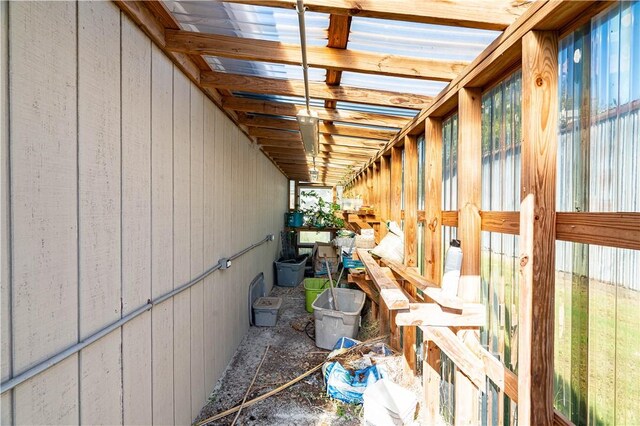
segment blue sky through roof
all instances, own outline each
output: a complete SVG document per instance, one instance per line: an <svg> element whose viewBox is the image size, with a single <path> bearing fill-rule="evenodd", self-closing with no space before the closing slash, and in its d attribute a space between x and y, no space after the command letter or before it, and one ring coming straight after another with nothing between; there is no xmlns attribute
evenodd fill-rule
<svg viewBox="0 0 640 426"><path fill-rule="evenodd" d="M184 30L203 32L214 34L267 40L300 45L297 12L292 9L287 9L227 3L215 1L193 1L167 0L163 2ZM328 14L305 12L307 44L323 46L327 44L327 31L329 23Z"/></svg>
<svg viewBox="0 0 640 426"><path fill-rule="evenodd" d="M360 17L353 17L348 45L348 49L380 53L391 53L395 55L443 60L464 61L471 61L499 35L500 31L494 31L457 27Z"/></svg>

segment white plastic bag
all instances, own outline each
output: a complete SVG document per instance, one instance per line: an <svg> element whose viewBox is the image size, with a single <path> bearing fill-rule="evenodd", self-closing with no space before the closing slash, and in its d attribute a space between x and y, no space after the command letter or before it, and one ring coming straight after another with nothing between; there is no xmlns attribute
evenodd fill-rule
<svg viewBox="0 0 640 426"><path fill-rule="evenodd" d="M400 263L403 263L404 259L404 234L396 222L387 222L388 232L377 247L372 250L372 254L382 258Z"/></svg>

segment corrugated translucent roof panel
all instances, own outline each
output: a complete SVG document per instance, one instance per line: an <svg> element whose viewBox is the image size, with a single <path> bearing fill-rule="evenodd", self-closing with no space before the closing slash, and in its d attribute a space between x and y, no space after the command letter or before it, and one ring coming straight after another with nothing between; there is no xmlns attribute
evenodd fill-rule
<svg viewBox="0 0 640 426"><path fill-rule="evenodd" d="M267 77L285 79L303 79L303 71L301 66L263 62L250 61L226 58L210 56L205 56L205 60L207 61L214 71L216 71L253 76ZM325 81L326 70L317 68L309 68L309 81Z"/></svg>
<svg viewBox="0 0 640 426"><path fill-rule="evenodd" d="M429 96L436 96L447 84L444 82L395 77L379 75L350 72L342 72L341 85L399 92L404 93L411 93Z"/></svg>
<svg viewBox="0 0 640 426"><path fill-rule="evenodd" d="M502 32L449 26L416 23L361 17L354 17L352 20L348 48L354 50L382 53L393 53L394 55L454 61L471 61Z"/></svg>
<svg viewBox="0 0 640 426"><path fill-rule="evenodd" d="M164 3L183 30L230 36L268 40L293 44L300 44L297 12L292 9L287 9L227 3L211 0L199 1L165 0ZM327 31L329 23L329 15L320 13L305 12L307 44L323 46L327 44Z"/></svg>
<svg viewBox="0 0 640 426"><path fill-rule="evenodd" d="M335 104L337 109L369 113L383 114L413 118L418 112L414 110L401 108L380 106L371 105L363 104L340 101Z"/></svg>
<svg viewBox="0 0 640 426"><path fill-rule="evenodd" d="M305 104L305 97L291 96L276 95L264 94L259 94L243 92L232 92L234 96L240 97L241 98L254 99L272 102L277 102L301 105ZM319 99L310 99L310 106L318 108L324 108L324 101Z"/></svg>

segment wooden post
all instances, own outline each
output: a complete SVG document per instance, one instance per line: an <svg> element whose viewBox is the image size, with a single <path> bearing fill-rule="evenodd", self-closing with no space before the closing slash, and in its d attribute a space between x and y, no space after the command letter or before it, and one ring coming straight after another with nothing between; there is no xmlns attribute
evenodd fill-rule
<svg viewBox="0 0 640 426"><path fill-rule="evenodd" d="M473 88L463 88L459 91L458 112L459 116L458 157L458 200L459 212L458 233L463 253L463 259L458 294L462 299L468 302L479 302L480 284L480 243L481 221L480 213L481 199L481 90ZM455 424L478 424L478 391L474 384L456 368L455 377ZM467 331L459 331L458 335L461 339Z"/></svg>
<svg viewBox="0 0 640 426"><path fill-rule="evenodd" d="M404 176L404 236L405 240L404 261L405 265L413 267L417 265L417 175L418 163L417 138L412 135L406 135L404 145L405 153ZM415 371L416 365L416 327L404 327L403 332L403 349L405 358L409 367ZM409 282L406 289L410 295L415 296L415 289Z"/></svg>
<svg viewBox="0 0 640 426"><path fill-rule="evenodd" d="M553 420L553 372L555 241L555 205L557 138L557 105L558 41L556 33L531 31L522 38L522 108L523 126L520 231L520 291L518 373L518 420L524 424L551 424Z"/></svg>
<svg viewBox="0 0 640 426"><path fill-rule="evenodd" d="M380 210L380 167L379 163L375 162L371 165L372 169L372 193L373 199L372 204L374 208L374 212L378 213ZM379 223L373 223L372 226L376 240L376 242L380 242L380 228Z"/></svg>
<svg viewBox="0 0 640 426"><path fill-rule="evenodd" d="M390 212L390 220L394 221L400 225L401 219L402 179L402 148L397 147L393 147L391 153L391 164L390 181L391 189Z"/></svg>
<svg viewBox="0 0 640 426"><path fill-rule="evenodd" d="M424 275L430 281L440 284L442 272L442 252L442 215L441 211L442 203L442 123L440 119L427 118L425 124L425 145L426 153L425 176L425 228Z"/></svg>
<svg viewBox="0 0 640 426"><path fill-rule="evenodd" d="M367 205L371 205L373 201L373 172L371 164L367 169L366 172L366 203Z"/></svg>
<svg viewBox="0 0 640 426"><path fill-rule="evenodd" d="M391 191L390 180L390 157L382 155L380 159L380 207L378 215L381 221L380 228L380 238L382 239L387 233L387 229L386 224L381 223L386 220L389 220L390 212L390 195Z"/></svg>
<svg viewBox="0 0 640 426"><path fill-rule="evenodd" d="M372 189L373 199L372 203L375 211L379 211L380 196L379 179L379 164L375 162L371 165L372 169Z"/></svg>
<svg viewBox="0 0 640 426"><path fill-rule="evenodd" d="M424 274L427 279L437 284L441 284L442 268L441 252L442 248L442 216L441 212L442 202L442 124L441 119L427 118L425 122L425 147L426 151L425 172L425 227ZM439 348L431 341L425 341L423 348L424 352L423 371L423 384L426 409L426 416L425 420L427 424L440 424L439 408L440 404L440 385L441 379L440 368L441 353Z"/></svg>
<svg viewBox="0 0 640 426"><path fill-rule="evenodd" d="M404 220L405 251L404 252L405 259L404 263L408 266L416 266L417 264L417 180L418 165L417 138L412 135L406 135L404 145L405 153L404 182L404 209L405 213Z"/></svg>

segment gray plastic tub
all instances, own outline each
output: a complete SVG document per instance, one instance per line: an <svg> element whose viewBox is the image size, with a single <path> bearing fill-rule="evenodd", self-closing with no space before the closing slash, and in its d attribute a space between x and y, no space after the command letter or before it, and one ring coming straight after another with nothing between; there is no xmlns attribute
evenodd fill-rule
<svg viewBox="0 0 640 426"><path fill-rule="evenodd" d="M355 338L358 333L360 322L360 314L365 302L365 294L358 290L335 288L334 291L339 310L330 310L329 299L331 288L322 292L313 303L315 323L315 336L316 346L325 349L332 349L338 340L343 337Z"/></svg>
<svg viewBox="0 0 640 426"><path fill-rule="evenodd" d="M296 259L287 261L279 260L275 262L276 267L277 283L278 286L290 287L294 287L298 285L304 280L305 264L307 260L307 256L303 256Z"/></svg>
<svg viewBox="0 0 640 426"><path fill-rule="evenodd" d="M254 323L255 326L259 326L266 327L275 326L277 322L279 310L282 303L282 298L278 297L260 297L253 303Z"/></svg>

